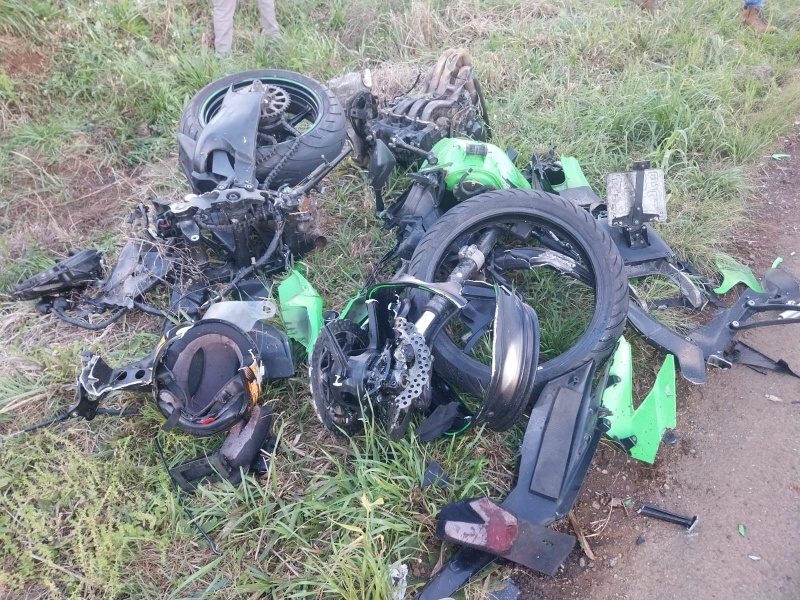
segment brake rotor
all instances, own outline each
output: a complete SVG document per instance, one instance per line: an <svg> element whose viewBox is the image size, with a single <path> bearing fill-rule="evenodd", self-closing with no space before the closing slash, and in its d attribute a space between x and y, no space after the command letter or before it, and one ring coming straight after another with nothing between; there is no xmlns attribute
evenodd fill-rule
<svg viewBox="0 0 800 600"><path fill-rule="evenodd" d="M424 410L430 403L430 390L432 370L432 358L430 350L423 335L418 332L414 324L401 317L396 317L394 329L397 336L396 348L393 354L396 363L394 371L394 386L401 390L389 403L387 419L387 429L390 439L395 440L402 438L406 431L415 408Z"/></svg>

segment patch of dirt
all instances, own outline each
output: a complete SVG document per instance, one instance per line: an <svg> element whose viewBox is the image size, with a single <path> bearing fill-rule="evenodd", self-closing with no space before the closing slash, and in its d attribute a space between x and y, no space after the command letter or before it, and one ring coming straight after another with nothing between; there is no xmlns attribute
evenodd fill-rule
<svg viewBox="0 0 800 600"><path fill-rule="evenodd" d="M673 598L779 600L800 598L800 456L800 379L773 373L763 375L741 365L726 371L710 369L707 385L692 386L680 381L675 446L662 445L654 467L629 459L610 445L601 445L574 511L597 559L591 560L577 547L555 579L537 575L519 568L511 574L522 590L520 600L555 600L564 598L621 599L635 600ZM800 278L800 126L773 151L792 156L779 162L768 156L753 176L763 201L753 212L753 226L736 240L739 254L760 277L778 255L784 258L783 266ZM800 324L748 330L736 337L775 359L783 358L800 373ZM689 533L679 526L639 516L635 510L645 502L685 515L700 517L695 528Z"/></svg>
<svg viewBox="0 0 800 600"><path fill-rule="evenodd" d="M94 231L123 232L127 212L139 203L147 202L148 188L142 184L142 174L138 171L124 172L113 169L98 167L91 159L72 158L51 166L38 165L30 170L21 171L13 176L14 183L6 189L31 190L15 199L8 209L0 215L0 225L4 230L4 244L11 260L22 256L27 245L34 241L40 246L57 253L71 247L81 247L91 239Z"/></svg>
<svg viewBox="0 0 800 600"><path fill-rule="evenodd" d="M22 38L0 34L0 67L12 78L32 77L40 80L48 72L50 59L44 49L36 46Z"/></svg>

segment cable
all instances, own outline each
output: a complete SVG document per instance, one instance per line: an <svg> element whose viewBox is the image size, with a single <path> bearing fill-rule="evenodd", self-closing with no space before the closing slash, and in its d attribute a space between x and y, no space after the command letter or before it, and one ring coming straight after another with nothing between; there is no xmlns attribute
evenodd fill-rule
<svg viewBox="0 0 800 600"><path fill-rule="evenodd" d="M222 554L218 549L214 542L200 524L196 520L188 508L180 501L180 491L175 481L170 472L169 467L164 456L163 450L158 439L158 432L154 438L154 444L163 466L169 478L178 502L183 509L191 524L192 523L208 544L213 554L220 557Z"/></svg>

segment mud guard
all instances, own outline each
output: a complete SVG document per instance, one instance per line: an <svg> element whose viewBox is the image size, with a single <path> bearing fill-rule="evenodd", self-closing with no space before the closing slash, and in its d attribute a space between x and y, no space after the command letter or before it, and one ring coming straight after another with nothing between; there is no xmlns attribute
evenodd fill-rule
<svg viewBox="0 0 800 600"><path fill-rule="evenodd" d="M242 186L257 185L255 170L256 131L258 125L263 94L257 91L234 90L232 86L226 93L221 107L200 134L195 142L183 134L178 134L179 148L179 163L194 189L198 180L217 182L216 175L221 179L229 179L233 175L234 183Z"/></svg>
<svg viewBox="0 0 800 600"><path fill-rule="evenodd" d="M539 348L539 323L535 311L516 296L504 288L496 288L495 329L493 344L491 378L483 404L475 417L475 423L485 423L494 430L503 431L513 426L533 395L533 389L538 362Z"/></svg>
<svg viewBox="0 0 800 600"><path fill-rule="evenodd" d="M591 386L596 367L592 361L549 382L545 387L532 411L520 451L521 457L517 484L501 506L519 518L543 528L565 517L577 497L600 439L607 428L607 421L598 418L600 406L599 392L605 389L608 372L603 375L594 392ZM416 600L439 600L450 596L495 559L495 554L468 547L462 547L454 553L441 569L416 596Z"/></svg>

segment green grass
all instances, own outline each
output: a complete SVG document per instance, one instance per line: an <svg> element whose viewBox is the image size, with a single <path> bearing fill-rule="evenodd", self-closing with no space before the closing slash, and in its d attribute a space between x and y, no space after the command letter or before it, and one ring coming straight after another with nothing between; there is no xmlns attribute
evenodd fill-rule
<svg viewBox="0 0 800 600"><path fill-rule="evenodd" d="M103 352L115 366L148 353L160 324L153 317L131 316L102 334L75 330L10 299L10 287L75 247L98 247L112 253L129 210L152 193L177 197L185 188L176 164L174 135L183 106L198 89L218 77L254 67L299 70L322 81L357 68L368 57L375 68L406 69L430 65L446 47L467 46L487 96L498 145L515 147L524 157L558 143L560 152L578 157L592 185L602 192L604 173L627 169L634 159L648 159L667 171L669 222L660 229L679 254L705 267L747 221L748 172L800 111L800 10L792 0L769 0L766 9L781 32L761 37L738 26L736 3L701 0L670 2L653 18L625 0L520 3L509 0L355 0L278 2L278 15L286 41L277 45L260 36L256 3L243 3L237 14L234 54L222 60L212 54L210 3L169 0L0 0L0 49L13 57L0 71L0 383L0 431L6 433L54 415L72 403L81 347ZM405 563L423 579L440 557L433 530L439 508L454 499L485 494L500 500L510 488L521 429L502 434L471 431L461 438L420 445L411 437L392 444L377 430L347 442L333 437L316 424L301 363L297 378L269 387L263 398L277 411L280 441L269 475L235 487L217 483L182 499L224 552L215 558L188 522L151 445L161 419L145 395L123 395L108 404L145 407L142 418L71 421L31 435L13 438L0 446L0 588L12 595L60 598L388 598L388 574L394 563ZM347 165L331 175L320 203L329 246L307 258L309 278L326 299L326 308L342 308L392 241L372 216L372 203L362 171ZM161 434L170 462L194 457L216 441ZM419 489L426 464L437 459L455 484L441 489ZM555 329L555 308L543 320L543 335L560 342L574 321ZM467 591L469 598L483 598L483 580ZM664 294L656 281L646 293Z"/></svg>

